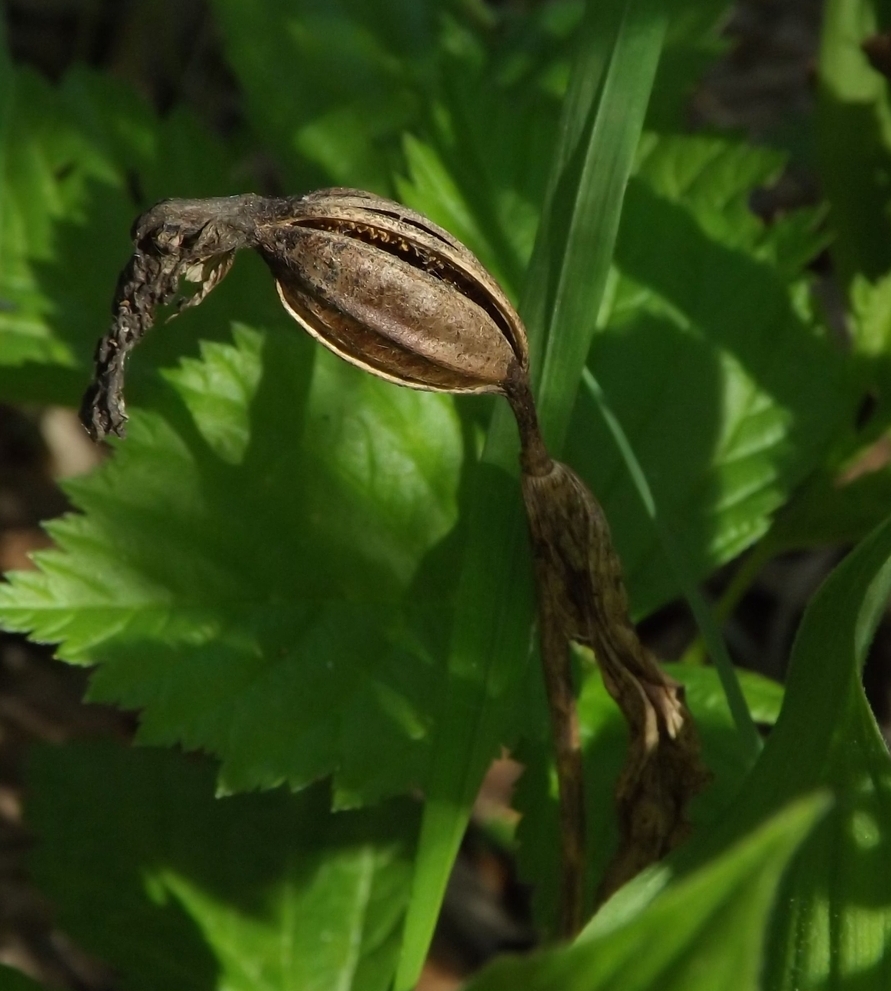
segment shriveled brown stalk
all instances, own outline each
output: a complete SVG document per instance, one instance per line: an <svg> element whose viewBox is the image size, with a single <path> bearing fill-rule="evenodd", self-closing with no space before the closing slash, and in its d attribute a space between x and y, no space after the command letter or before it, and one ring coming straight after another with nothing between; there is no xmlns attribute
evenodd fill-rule
<svg viewBox="0 0 891 991"><path fill-rule="evenodd" d="M522 490L533 551L544 680L550 713L558 778L561 833L560 934L570 937L580 929L585 911L585 808L582 754L569 648L572 641L592 647L606 686L629 726L629 750L616 790L621 843L595 895L598 903L642 868L670 851L687 833L686 806L709 778L700 760L697 734L681 690L643 647L630 620L620 566L601 507L574 471L549 456L539 428L529 381L526 332L517 314L492 277L463 245L426 218L391 201L354 190L333 189L298 198L270 199L249 195L224 199L163 201L134 224L134 254L121 275L115 297L112 328L97 346L95 378L83 401L82 418L93 439L125 432L123 374L126 357L153 323L157 307L174 303L179 308L199 303L228 272L236 250L247 246L259 252L273 273L283 306L306 331L345 360L384 379L417 389L458 393L497 392L508 399L520 429ZM195 294L176 301L182 280L197 283Z"/></svg>
<svg viewBox="0 0 891 991"><path fill-rule="evenodd" d="M595 900L599 904L643 868L671 851L687 834L686 806L710 778L700 758L698 737L680 685L668 676L640 641L630 617L621 568L602 508L579 477L566 465L549 457L542 439L527 382L518 379L505 390L521 432L522 492L530 529L536 578L543 670L551 713L560 796L560 811L563 846L560 920L562 934L577 932L583 915L584 816L581 749L570 665L570 642L592 647L606 687L625 717L630 731L629 750L616 790L620 845L606 871Z"/></svg>

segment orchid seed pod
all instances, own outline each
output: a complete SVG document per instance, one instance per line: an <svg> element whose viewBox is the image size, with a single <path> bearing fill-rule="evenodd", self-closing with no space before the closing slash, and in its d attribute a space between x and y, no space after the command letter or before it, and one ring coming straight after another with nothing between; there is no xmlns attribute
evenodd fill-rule
<svg viewBox="0 0 891 991"><path fill-rule="evenodd" d="M94 382L83 403L82 418L93 439L124 433L123 372L126 356L153 324L157 307L173 303L176 312L199 303L226 276L238 248L257 249L272 271L284 307L306 331L345 360L384 379L417 389L457 393L527 392L528 350L524 326L502 290L469 250L436 224L395 202L352 189L328 189L297 198L271 199L250 194L218 199L161 201L140 217L133 226L134 253L120 277L114 301L112 328L97 347ZM198 284L192 296L177 296L182 281Z"/></svg>
<svg viewBox="0 0 891 991"><path fill-rule="evenodd" d="M287 222L258 226L256 247L269 265L285 308L306 331L345 360L386 380L418 389L456 393L504 392L507 380L528 373L528 353L524 326L501 289L468 249L442 229L419 214L388 200L349 189L319 190L292 203L293 213Z"/></svg>

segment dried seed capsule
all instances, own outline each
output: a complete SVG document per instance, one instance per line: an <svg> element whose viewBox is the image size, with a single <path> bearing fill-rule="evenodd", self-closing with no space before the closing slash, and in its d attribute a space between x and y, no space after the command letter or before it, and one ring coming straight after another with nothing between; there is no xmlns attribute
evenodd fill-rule
<svg viewBox="0 0 891 991"><path fill-rule="evenodd" d="M468 249L426 218L394 202L349 189L322 190L291 202L291 217L258 226L256 246L274 274L283 305L306 331L347 361L382 378L414 388L459 393L499 392L510 378L525 375L528 363L526 336L521 321L499 287Z"/></svg>
<svg viewBox="0 0 891 991"><path fill-rule="evenodd" d="M157 307L172 304L177 310L200 303L227 273L238 248L257 249L272 270L285 308L312 336L346 360L385 379L418 389L462 393L501 392L510 397L527 393L528 351L524 326L500 288L467 248L425 217L394 202L354 190L330 188L299 198L264 198L252 194L204 200L165 200L152 207L133 224L134 253L118 280L112 327L96 348L94 382L85 397L80 416L94 440L112 432L123 436L127 417L122 394L126 356L152 325ZM184 298L176 295L182 281L198 283L195 293Z"/></svg>

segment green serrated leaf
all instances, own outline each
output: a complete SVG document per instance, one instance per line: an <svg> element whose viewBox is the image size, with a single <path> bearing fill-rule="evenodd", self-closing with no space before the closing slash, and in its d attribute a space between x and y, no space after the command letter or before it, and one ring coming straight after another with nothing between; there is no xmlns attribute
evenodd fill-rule
<svg viewBox="0 0 891 991"><path fill-rule="evenodd" d="M800 258L819 248L821 240L807 228L767 229L749 211L747 201L753 185L770 181L782 161L775 153L712 138L650 137L643 147L638 174L630 183L617 246L617 270L588 363L642 466L662 518L684 546L694 579L740 553L768 530L772 516L801 481L818 466L852 417L857 397L843 355L825 338L801 303L800 272L792 279L780 257L787 248ZM567 455L603 503L623 561L635 612L645 614L680 590L673 570L663 558L655 528L646 515L593 395L583 392L575 410Z"/></svg>
<svg viewBox="0 0 891 991"><path fill-rule="evenodd" d="M295 334L266 336L238 327L235 345L206 344L202 360L189 360L168 376L168 394L157 394L161 413L132 414L129 439L95 475L68 484L69 496L86 515L72 515L48 526L58 548L37 556L39 571L21 573L0 589L0 615L5 625L59 645L59 655L72 662L99 665L90 688L91 697L142 710L141 740L204 749L221 757L223 785L235 791L288 782L297 788L333 771L340 804L354 804L417 785L423 778L430 726L442 671L400 610L400 601L423 555L452 527L456 514L456 486L461 457L460 431L450 399L401 389L363 375L326 354L318 354L311 341Z"/></svg>
<svg viewBox="0 0 891 991"><path fill-rule="evenodd" d="M395 964L400 921L408 891L410 848L417 814L409 801L387 803L373 812L331 814L328 788L319 785L297 796L282 791L220 799L214 797L215 769L211 763L157 750L129 750L105 743L39 749L30 761L28 821L40 839L30 861L35 881L52 899L62 927L84 947L110 964L131 991L310 991L387 991Z"/></svg>
<svg viewBox="0 0 891 991"><path fill-rule="evenodd" d="M759 990L766 925L782 872L791 855L827 808L827 798L819 796L793 803L744 840L696 872L671 886L635 919L606 933L584 933L573 946L535 955L527 959L497 962L470 984L467 991L513 991L516 987L536 991L649 991L657 988L661 991L755 991Z"/></svg>
<svg viewBox="0 0 891 991"><path fill-rule="evenodd" d="M250 442L250 407L262 377L262 336L241 325L233 325L234 348L213 342L201 343L202 360L184 358L178 368L162 372L162 376L174 385L193 415L196 427L212 450L222 461L235 465L241 463Z"/></svg>

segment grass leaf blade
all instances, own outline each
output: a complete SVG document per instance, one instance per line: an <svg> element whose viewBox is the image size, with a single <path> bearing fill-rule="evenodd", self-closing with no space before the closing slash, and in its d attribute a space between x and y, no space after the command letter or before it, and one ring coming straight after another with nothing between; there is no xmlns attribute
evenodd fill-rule
<svg viewBox="0 0 891 991"><path fill-rule="evenodd" d="M580 50L566 100L559 144L522 310L528 326L534 363L545 370L539 395L544 432L558 450L567 427L610 264L622 202L663 42L667 17L661 6L649 0L617 0L589 4ZM504 485L494 484L491 470L478 473L469 543L462 576L450 661L450 694L444 703L432 765L396 988L403 991L414 986L423 963L447 882L481 777L509 721L510 686L518 683L524 668L532 611L528 566L518 552L525 547L525 528L516 497L511 504ZM482 460L516 472L516 436L505 409L496 411Z"/></svg>

